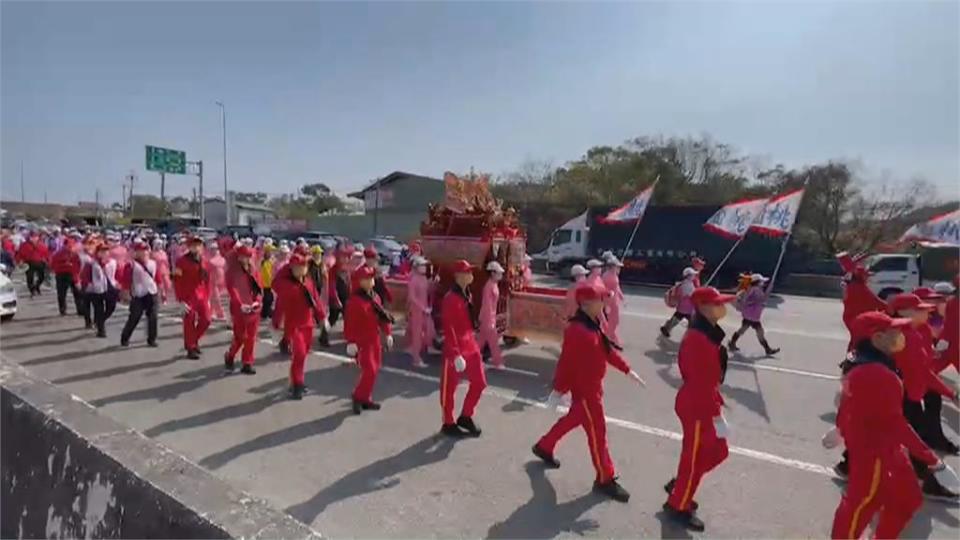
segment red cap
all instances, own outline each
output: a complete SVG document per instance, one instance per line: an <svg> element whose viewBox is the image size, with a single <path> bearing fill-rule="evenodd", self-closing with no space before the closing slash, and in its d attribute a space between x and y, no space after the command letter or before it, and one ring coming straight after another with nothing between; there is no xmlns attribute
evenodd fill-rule
<svg viewBox="0 0 960 540"><path fill-rule="evenodd" d="M354 279L358 280L363 279L370 279L375 278L376 274L376 270L372 267L366 265L362 265L354 271Z"/></svg>
<svg viewBox="0 0 960 540"><path fill-rule="evenodd" d="M723 304L728 303L736 299L735 295L720 293L715 287L700 287L695 289L691 296L691 300L696 306L716 304Z"/></svg>
<svg viewBox="0 0 960 540"><path fill-rule="evenodd" d="M851 326L851 333L854 343L869 338L876 333L885 331L891 328L902 328L908 326L912 320L904 318L893 318L886 314L878 311L871 311L860 314L856 317Z"/></svg>
<svg viewBox="0 0 960 540"><path fill-rule="evenodd" d="M111 247L105 244L99 244L97 248L97 252L109 252Z"/></svg>
<svg viewBox="0 0 960 540"><path fill-rule="evenodd" d="M419 241L414 241L409 247L409 251L412 253L421 253L422 251L422 247Z"/></svg>
<svg viewBox="0 0 960 540"><path fill-rule="evenodd" d="M699 257L694 257L691 262L691 264L694 268L698 270L702 270L705 265L705 260Z"/></svg>
<svg viewBox="0 0 960 540"><path fill-rule="evenodd" d="M293 253L288 260L288 264L292 266L306 266L307 262L306 258L302 255L298 253Z"/></svg>
<svg viewBox="0 0 960 540"><path fill-rule="evenodd" d="M144 242L138 242L140 241L133 243L133 249L136 251L145 251L149 249L148 245Z"/></svg>
<svg viewBox="0 0 960 540"><path fill-rule="evenodd" d="M467 261L462 259L456 261L453 265L453 273L470 273L474 270L474 266Z"/></svg>
<svg viewBox="0 0 960 540"><path fill-rule="evenodd" d="M254 254L253 249L248 246L242 245L235 249L235 252L238 257L242 257L251 258Z"/></svg>
<svg viewBox="0 0 960 540"><path fill-rule="evenodd" d="M309 251L307 247L303 245L297 245L294 249L292 253L299 256L306 257L309 255Z"/></svg>
<svg viewBox="0 0 960 540"><path fill-rule="evenodd" d="M378 257L378 253L376 249L371 246L369 246L364 249L363 254L365 258L373 258Z"/></svg>
<svg viewBox="0 0 960 540"><path fill-rule="evenodd" d="M585 283L575 289L575 298L578 304L591 301L602 300L606 293L606 289L602 285Z"/></svg>
<svg viewBox="0 0 960 540"><path fill-rule="evenodd" d="M187 244L203 244L203 239L198 236L190 236L187 240Z"/></svg>
<svg viewBox="0 0 960 540"><path fill-rule="evenodd" d="M921 287L914 290L913 294L917 295L921 300L926 301L932 301L941 300L945 298L942 294L938 293L929 287Z"/></svg>
<svg viewBox="0 0 960 540"><path fill-rule="evenodd" d="M888 301L888 306L891 311L895 313L904 310L912 309L921 310L933 310L936 306L933 304L923 302L917 294L907 293L902 293L895 296Z"/></svg>

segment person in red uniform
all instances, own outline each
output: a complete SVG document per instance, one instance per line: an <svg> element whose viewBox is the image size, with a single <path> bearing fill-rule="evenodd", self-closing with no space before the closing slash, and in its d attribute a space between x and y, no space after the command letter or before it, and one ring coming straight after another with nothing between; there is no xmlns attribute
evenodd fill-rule
<svg viewBox="0 0 960 540"><path fill-rule="evenodd" d="M837 424L850 455L849 483L835 512L832 528L832 538L859 538L867 525L879 511L875 534L876 538L897 538L923 501L912 467L904 449L930 469L937 478L945 483L954 484L957 477L923 442L907 422L902 409L904 391L892 356L903 350L907 342L902 332L911 325L910 319L895 319L881 312L866 312L856 317L850 324L855 344L853 354L842 364L845 375Z"/></svg>
<svg viewBox="0 0 960 540"><path fill-rule="evenodd" d="M939 351L935 345L938 341L938 335L942 333L943 325L942 317L948 298L928 287L920 287L913 291L922 301L934 304L937 308L930 313L928 321L917 328L923 339L923 347L932 372L936 374L941 373L946 366L943 361L942 354L946 347L941 347ZM943 395L932 388L928 388L923 400L924 431L920 433L922 439L933 449L953 455L960 455L960 448L947 437L944 432L941 418ZM941 315L937 329L934 328L933 319L934 315Z"/></svg>
<svg viewBox="0 0 960 540"><path fill-rule="evenodd" d="M596 285L583 284L574 291L578 308L564 331L561 354L555 372L550 402L557 403L565 394L570 394L572 400L568 411L533 447L533 453L551 467L558 468L561 464L554 458L554 450L561 438L577 427L582 427L586 433L592 461L597 474L593 489L619 501L628 502L630 494L618 484L613 462L609 454L606 436L606 426L603 402L603 383L608 363L645 387L644 382L621 355L622 348L605 333L600 324L606 290Z"/></svg>
<svg viewBox="0 0 960 540"><path fill-rule="evenodd" d="M358 268L354 273L358 285L348 300L346 308L344 326L344 336L347 343L347 354L355 358L362 371L352 395L353 412L358 415L364 410L378 410L382 407L372 399L373 388L382 362L381 331L384 337L387 350L392 349L394 342L392 331L393 318L383 307L380 297L374 290L375 269L365 265Z"/></svg>
<svg viewBox="0 0 960 540"><path fill-rule="evenodd" d="M858 315L870 311L885 311L887 305L868 287L867 283L870 273L860 263L860 258L851 257L847 252L840 252L836 257L842 269L845 273L843 277L844 286L843 301L843 313L842 317L845 325L851 334L851 339L848 345L848 351L852 350L855 344L852 335L852 323Z"/></svg>
<svg viewBox="0 0 960 540"><path fill-rule="evenodd" d="M60 249L54 254L51 260L51 267L55 277L58 307L61 316L65 316L67 312L66 294L68 290L71 292L77 314L82 315L81 297L78 287L81 262L75 240L68 237Z"/></svg>
<svg viewBox="0 0 960 540"><path fill-rule="evenodd" d="M250 247L242 245L234 249L227 264L225 283L230 302L230 309L233 332L233 340L224 358L225 370L232 373L235 368L235 357L242 349L242 362L241 373L251 375L257 373L254 367L255 349L263 299L263 289L259 275L254 269L252 260L254 253Z"/></svg>
<svg viewBox="0 0 960 540"><path fill-rule="evenodd" d="M473 419L476 407L487 384L480 351L474 332L476 324L469 286L473 283L473 266L465 260L458 260L453 264L454 283L444 297L441 304L441 323L444 340L442 358L440 398L442 413L442 434L453 437L461 437L467 435L478 438L481 434L481 430ZM460 416L454 422L455 390L464 371L470 382L469 389L464 400Z"/></svg>
<svg viewBox="0 0 960 540"><path fill-rule="evenodd" d="M388 306L393 301L392 296L388 288L380 271L380 261L379 254L373 246L368 246L364 251L365 265L374 269L375 273L374 290L379 296L384 305Z"/></svg>
<svg viewBox="0 0 960 540"><path fill-rule="evenodd" d="M952 365L956 371L960 371L960 275L953 278L953 290L946 304L943 329L939 337L938 348L941 352L941 357L936 367L938 372L942 371Z"/></svg>
<svg viewBox="0 0 960 540"><path fill-rule="evenodd" d="M188 240L188 252L177 260L173 273L176 298L181 303L183 310L183 321L184 345L189 359L199 359L201 353L199 342L203 335L210 325L211 319L209 302L210 286L209 270L206 262L203 257L203 240L198 237L193 237Z"/></svg>
<svg viewBox="0 0 960 540"><path fill-rule="evenodd" d="M27 240L21 244L17 253L17 262L22 263L27 265L26 275L27 285L31 295L31 298L41 294L41 285L45 280L46 266L49 255L49 251L46 242L40 238L41 237L34 231Z"/></svg>
<svg viewBox="0 0 960 540"><path fill-rule="evenodd" d="M323 320L326 316L312 280L307 278L307 260L302 254L293 254L287 263L274 278L273 287L279 298L278 307L283 310L284 335L288 341L292 360L290 367L290 399L301 400L306 390L304 380L305 361L312 344L315 320Z"/></svg>
<svg viewBox="0 0 960 540"><path fill-rule="evenodd" d="M719 390L727 368L727 351L723 344L725 334L718 323L727 313L726 305L736 299L735 295L723 294L713 287L699 287L690 295L695 311L693 319L681 342L678 354L678 364L683 382L675 399L675 411L681 422L683 431L682 449L677 475L663 487L670 495L662 507L671 519L692 530L703 531L706 525L695 515L698 505L693 499L704 475L724 461L728 457L727 426L721 410L724 403Z"/></svg>

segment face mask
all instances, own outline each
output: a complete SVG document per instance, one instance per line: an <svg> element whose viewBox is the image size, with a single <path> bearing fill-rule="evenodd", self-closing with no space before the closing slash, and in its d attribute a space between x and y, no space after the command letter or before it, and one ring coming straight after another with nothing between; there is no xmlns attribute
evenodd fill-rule
<svg viewBox="0 0 960 540"><path fill-rule="evenodd" d="M592 268L590 271L590 275L593 276L598 276L601 274L601 270L598 266L598 268Z"/></svg>

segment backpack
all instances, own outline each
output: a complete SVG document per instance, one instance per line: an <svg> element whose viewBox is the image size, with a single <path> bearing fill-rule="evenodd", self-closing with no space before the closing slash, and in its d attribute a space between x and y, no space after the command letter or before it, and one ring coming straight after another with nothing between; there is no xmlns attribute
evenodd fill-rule
<svg viewBox="0 0 960 540"><path fill-rule="evenodd" d="M666 306L672 308L676 308L680 302L681 296L680 287L681 283L678 282L668 289L664 295L664 302Z"/></svg>

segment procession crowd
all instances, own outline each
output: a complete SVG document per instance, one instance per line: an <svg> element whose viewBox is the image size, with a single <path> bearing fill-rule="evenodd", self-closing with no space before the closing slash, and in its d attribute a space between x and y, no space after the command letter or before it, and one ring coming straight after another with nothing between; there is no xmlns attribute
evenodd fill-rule
<svg viewBox="0 0 960 540"><path fill-rule="evenodd" d="M340 245L332 254L302 241L275 244L269 239L222 237L209 243L187 234L169 240L151 235L125 237L64 231L55 235L31 234L15 246L9 234L2 238L3 250L25 267L30 296L39 295L48 267L54 276L60 315L67 315L67 292L72 294L76 312L101 339L107 337L105 324L121 300L131 307L119 341L126 347L143 316L147 319L147 345L156 346L159 305L176 302L182 308L183 346L189 359L201 358L203 337L213 318L230 319L234 337L223 357L226 372L234 372L239 354L241 374L255 375L257 334L264 319L281 334L280 348L290 356L289 398L303 399L305 363L318 328L318 345L329 346L331 330L342 318L347 353L361 370L351 397L354 414L382 408L373 396L384 350L395 348L394 319L387 308L392 300L375 249ZM843 374L835 428L823 437L825 448L845 446L844 459L835 470L848 483L833 519L833 538L859 538L877 514L875 537L897 538L926 496L957 501L957 477L934 451L957 455L958 447L944 435L940 415L943 397L956 402L958 394L937 375L951 366L958 370L958 301L956 280L879 300L866 285L867 272L858 260L841 254L840 261L846 272L843 321L850 334L848 354L839 367ZM729 454L722 388L730 350L737 351L737 341L751 328L768 356L779 352L767 342L761 319L770 289L768 279L759 274L746 274L737 294L726 294L699 282L705 261L694 259L665 299L677 311L659 328L664 340L681 321L687 322L676 359L683 382L676 395L674 408L684 431L677 472L665 485L664 511L671 519L693 530L704 531L695 497L702 478L722 464ZM474 416L487 384L483 351L489 351L491 369L505 366L495 317L505 268L493 260L480 269L461 259L452 265L453 284L438 303L432 302L436 274L416 243L397 271L407 282L406 348L414 368L425 368L422 354L442 336L440 391L441 433L453 437L478 437L483 433ZM553 452L562 437L579 427L585 431L591 460L596 472L594 490L625 503L631 496L619 483L607 443L602 384L608 365L646 386L624 357L619 331L624 297L618 276L623 265L611 252L572 269L574 280L567 292L565 308L568 319L548 402L557 408L565 404L565 414L531 448L548 467L561 467ZM728 340L721 324L731 304L742 314L741 326ZM481 270L488 274L475 310L471 283ZM462 377L470 384L457 415L455 390Z"/></svg>

